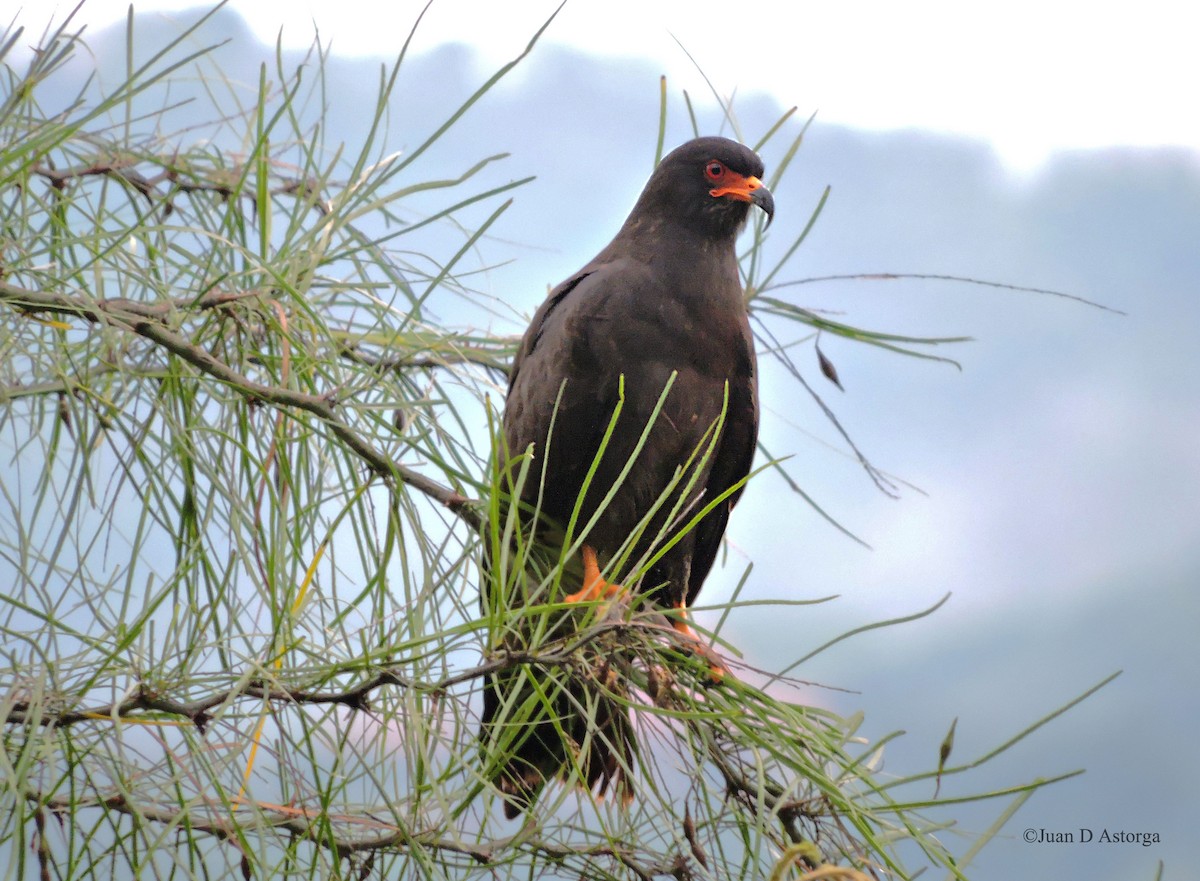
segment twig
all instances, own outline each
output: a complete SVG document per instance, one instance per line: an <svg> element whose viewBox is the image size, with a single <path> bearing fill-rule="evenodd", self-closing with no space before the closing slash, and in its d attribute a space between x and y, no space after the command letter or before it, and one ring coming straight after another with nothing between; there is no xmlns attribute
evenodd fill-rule
<svg viewBox="0 0 1200 881"><path fill-rule="evenodd" d="M145 198L150 205L160 202L168 214L174 209L169 193L159 192L158 186L164 182L170 184L176 191L188 194L201 193L212 193L229 200L239 193L234 185L200 179L180 180L180 171L170 164L172 160L143 157L99 160L65 169L57 169L43 165L35 165L30 172L47 180L56 191L64 191L70 182L88 177L104 176L112 178L128 185ZM268 190L271 195L289 195L310 201L314 210L323 215L328 214L328 206L319 198L320 190L313 181L284 178L279 185ZM157 164L163 169L149 178L132 167L142 162ZM253 204L255 196L252 192L243 192L242 198Z"/></svg>
<svg viewBox="0 0 1200 881"><path fill-rule="evenodd" d="M186 718L203 731L211 720L211 710L235 700L245 698L297 704L340 704L358 710L369 710L369 695L377 689L390 685L431 693L440 693L452 687L495 672L525 664L547 667L569 665L578 662L575 654L581 642L573 642L563 647L537 653L500 651L490 660L470 668L451 673L437 680L425 681L405 676L396 669L382 670L363 682L346 689L321 691L267 684L261 680L253 680L244 686L222 690L201 698L185 701L167 697L144 685L139 686L133 695L120 702L55 713L40 707L40 712L32 713L29 703L16 701L4 719L4 724L20 726L32 722L43 727L61 728L83 722L117 718L130 719L143 712L156 712Z"/></svg>
<svg viewBox="0 0 1200 881"><path fill-rule="evenodd" d="M481 864L490 864L498 853L508 860L506 852L514 846L561 861L573 858L611 857L624 865L645 881L657 876L678 876L680 863L677 859L647 865L635 858L636 849L624 842L579 846L516 836L474 843L433 834L418 832L362 815L330 814L324 810L312 811L292 806L252 803L239 798L233 805L252 811L274 829L332 850L343 856L372 851L391 850L409 851L420 848L467 856ZM99 807L139 819L171 826L184 826L188 829L222 838L236 838L244 832L246 818L237 812L210 813L206 816L195 810L168 809L134 800L125 794L82 796L56 796L27 790L25 800L51 812L72 811L88 807ZM360 837L331 835L330 826L338 826L375 833Z"/></svg>
<svg viewBox="0 0 1200 881"><path fill-rule="evenodd" d="M245 376L167 326L162 320L177 306L177 301L149 305L122 298L92 299L66 294L31 290L0 281L0 301L29 314L51 314L75 316L96 323L128 330L158 345L204 373L234 388L250 399L280 407L288 407L311 413L325 423L333 434L365 462L375 474L385 479L395 479L440 503L474 529L482 528L483 519L467 497L392 459L345 423L338 414L334 394L313 395L278 386L260 383ZM204 309L226 304L239 297L224 293L196 300Z"/></svg>

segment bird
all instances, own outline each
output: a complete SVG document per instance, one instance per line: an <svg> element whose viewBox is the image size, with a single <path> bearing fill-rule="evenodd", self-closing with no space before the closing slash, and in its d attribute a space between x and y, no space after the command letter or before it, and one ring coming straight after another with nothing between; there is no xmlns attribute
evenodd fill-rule
<svg viewBox="0 0 1200 881"><path fill-rule="evenodd" d="M698 137L671 150L655 168L615 238L590 261L548 293L523 336L510 371L502 422L503 442L510 457L509 486L516 486L513 463L528 456L526 479L517 491L526 509L536 510L535 534L546 544L578 543L583 572L578 589L556 600L573 605L635 592L641 600L671 613L672 626L706 658L712 658L688 623L687 613L716 559L729 516L740 497L756 450L759 418L756 356L735 244L755 205L772 221L775 199L763 180L764 163L752 149L725 137ZM496 739L507 725L511 729L507 749L491 773L510 819L530 807L546 782L578 766L581 784L602 794L612 784L632 799L629 771L634 745L627 709L615 702L591 701L591 715L583 711L587 682L568 682L542 703L541 716L517 713L514 692L530 690L530 668L489 672L483 686L482 737ZM727 672L719 661L710 660L714 681Z"/></svg>

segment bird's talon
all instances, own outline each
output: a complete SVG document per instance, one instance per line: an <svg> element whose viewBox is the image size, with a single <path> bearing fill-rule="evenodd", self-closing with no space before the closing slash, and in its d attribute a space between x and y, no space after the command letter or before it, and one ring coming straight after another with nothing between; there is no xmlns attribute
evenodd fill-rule
<svg viewBox="0 0 1200 881"><path fill-rule="evenodd" d="M609 600L616 596L620 601L629 595L627 589L620 585L607 582L601 574L595 551L589 546L585 544L582 549L582 554L584 565L583 587L578 591L564 597L564 602L569 603L589 602L601 599Z"/></svg>
<svg viewBox="0 0 1200 881"><path fill-rule="evenodd" d="M672 627L682 638L686 650L704 659L709 664L709 678L711 686L720 684L731 671L720 656L705 642L701 638L690 625L686 617L686 607L681 602L676 608L681 617L672 619Z"/></svg>

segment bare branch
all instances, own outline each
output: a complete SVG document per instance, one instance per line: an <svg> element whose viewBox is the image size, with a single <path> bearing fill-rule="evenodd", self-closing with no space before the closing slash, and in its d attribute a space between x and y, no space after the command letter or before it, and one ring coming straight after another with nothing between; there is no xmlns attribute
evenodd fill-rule
<svg viewBox="0 0 1200 881"><path fill-rule="evenodd" d="M358 456L382 479L395 479L440 503L474 529L480 528L482 521L478 512L467 497L392 459L347 425L338 414L335 393L312 395L287 388L260 383L243 375L167 326L163 319L177 307L176 301L148 305L123 298L93 299L59 293L31 290L0 281L0 301L28 314L53 314L80 317L91 322L124 329L151 341L215 379L237 390L248 398L283 408L291 408L311 413L325 423L333 434ZM215 308L240 299L244 295L214 294L200 300L200 308Z"/></svg>

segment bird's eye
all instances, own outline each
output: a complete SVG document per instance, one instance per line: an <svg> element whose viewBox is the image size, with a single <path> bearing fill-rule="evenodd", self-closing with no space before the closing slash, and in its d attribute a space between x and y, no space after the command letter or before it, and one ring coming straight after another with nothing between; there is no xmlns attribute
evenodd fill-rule
<svg viewBox="0 0 1200 881"><path fill-rule="evenodd" d="M712 160L706 166L705 171L706 175L710 180L717 181L721 179L724 175L726 170L724 165L720 161Z"/></svg>

